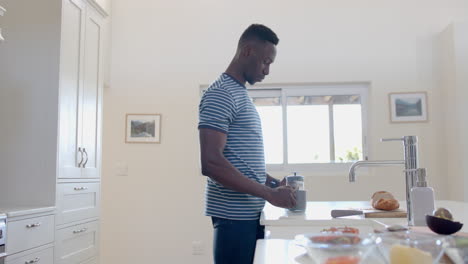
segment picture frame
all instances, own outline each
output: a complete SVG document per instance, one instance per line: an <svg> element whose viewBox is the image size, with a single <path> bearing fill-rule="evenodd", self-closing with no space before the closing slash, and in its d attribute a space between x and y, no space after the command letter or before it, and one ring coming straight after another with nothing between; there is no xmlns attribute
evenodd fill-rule
<svg viewBox="0 0 468 264"><path fill-rule="evenodd" d="M406 93L389 93L390 117L390 121L393 123L399 123L422 122L428 122L427 92L408 92Z"/></svg>
<svg viewBox="0 0 468 264"><path fill-rule="evenodd" d="M161 114L126 114L126 130L125 143L160 143L161 135Z"/></svg>

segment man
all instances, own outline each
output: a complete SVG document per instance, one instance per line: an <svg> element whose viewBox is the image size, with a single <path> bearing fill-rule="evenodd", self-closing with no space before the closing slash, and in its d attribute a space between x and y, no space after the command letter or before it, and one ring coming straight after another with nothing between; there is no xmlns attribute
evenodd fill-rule
<svg viewBox="0 0 468 264"><path fill-rule="evenodd" d="M276 206L287 208L293 207L296 203L293 189L286 186L277 187L280 182L266 174L265 167L262 131L260 119L255 107L247 93L246 82L252 85L257 82L261 82L269 72L270 64L274 62L276 54L276 46L279 40L274 32L264 25L254 24L246 29L239 39L236 53L227 69L208 89L203 96L199 108L199 127L202 170L203 175L208 176L206 190L206 215L211 216L214 229L214 260L216 264L235 264L252 263L256 244L256 240L264 237L264 227L259 224L260 213L264 206L265 200Z"/></svg>

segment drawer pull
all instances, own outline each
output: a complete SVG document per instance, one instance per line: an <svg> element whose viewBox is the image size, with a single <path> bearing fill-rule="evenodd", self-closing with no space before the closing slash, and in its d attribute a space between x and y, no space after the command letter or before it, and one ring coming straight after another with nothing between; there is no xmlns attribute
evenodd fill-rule
<svg viewBox="0 0 468 264"><path fill-rule="evenodd" d="M40 261L40 258L36 257L38 258L36 258L33 260L26 261L25 264L29 264L36 263Z"/></svg>
<svg viewBox="0 0 468 264"><path fill-rule="evenodd" d="M26 225L26 228L33 228L38 227L42 224L39 222L38 223L30 224Z"/></svg>
<svg viewBox="0 0 468 264"><path fill-rule="evenodd" d="M86 154L86 159L84 163L82 164L82 168L86 168L85 167L88 161L88 154L85 149L84 147L83 149L83 153Z"/></svg>
<svg viewBox="0 0 468 264"><path fill-rule="evenodd" d="M86 190L89 188L85 187L75 187L74 189L75 191Z"/></svg>
<svg viewBox="0 0 468 264"><path fill-rule="evenodd" d="M76 234L81 233L87 231L87 228L85 228L78 230L74 230L73 233Z"/></svg>

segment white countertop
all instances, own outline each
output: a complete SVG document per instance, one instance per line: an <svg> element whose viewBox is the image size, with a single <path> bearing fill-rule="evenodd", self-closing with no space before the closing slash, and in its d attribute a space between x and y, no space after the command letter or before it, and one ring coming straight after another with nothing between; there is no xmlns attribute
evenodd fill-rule
<svg viewBox="0 0 468 264"><path fill-rule="evenodd" d="M313 202L309 201L305 212L301 213L295 213L283 208L276 207L268 203L266 203L265 207L261 214L260 223L266 226L299 226L316 225L322 222L325 223L330 223L329 220L338 221L345 220L351 223L365 218L362 216L353 216L337 218L331 218L331 209L371 208L369 201L335 201ZM435 202L435 207L444 207L452 211L455 220L466 224L461 231L464 232L468 232L468 203L455 201L440 200ZM398 223L402 224L407 223L405 218L368 218L382 221L387 224L391 224ZM406 201L400 201L401 209L406 210Z"/></svg>
<svg viewBox="0 0 468 264"><path fill-rule="evenodd" d="M261 224L267 227L280 228L286 228L290 227L296 231L302 226L318 225L323 224L323 227L328 227L336 221L344 221L351 226L356 223L375 220L380 221L386 224L398 223L402 223L406 222L406 218L376 218L366 219L361 216L353 216L333 219L330 214L332 209L361 208L368 208L371 203L364 201L337 201L335 202L308 202L306 212L301 214L295 213L291 213L286 209L275 207L267 203L261 215ZM283 239L264 239L257 242L254 264L273 264L277 263L298 264L314 264L313 260L309 258L306 253L305 249L295 244L293 240ZM455 201L440 200L435 203L436 208L443 207L448 209L452 212L455 221L459 221L465 224L460 232L468 232L468 203ZM406 203L400 202L403 207Z"/></svg>
<svg viewBox="0 0 468 264"><path fill-rule="evenodd" d="M316 264L308 255L306 251L303 247L296 245L294 241L290 240L278 239L262 239L257 241L257 245L253 264ZM384 261L379 257L371 256L363 263L368 264L384 264Z"/></svg>
<svg viewBox="0 0 468 264"><path fill-rule="evenodd" d="M56 209L52 206L43 207L23 206L0 206L0 214L2 213L6 215L8 219L9 218L17 217L22 216L33 214L43 213L52 212Z"/></svg>

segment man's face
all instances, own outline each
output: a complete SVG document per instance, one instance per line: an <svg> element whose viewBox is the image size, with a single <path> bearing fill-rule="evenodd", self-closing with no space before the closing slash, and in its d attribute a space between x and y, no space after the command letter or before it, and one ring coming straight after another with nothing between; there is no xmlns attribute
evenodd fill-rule
<svg viewBox="0 0 468 264"><path fill-rule="evenodd" d="M261 82L269 73L270 69L270 65L274 62L276 55L276 46L268 41L263 43L255 43L252 47L252 49L247 59L246 68L244 74L245 79L251 86L257 82Z"/></svg>

